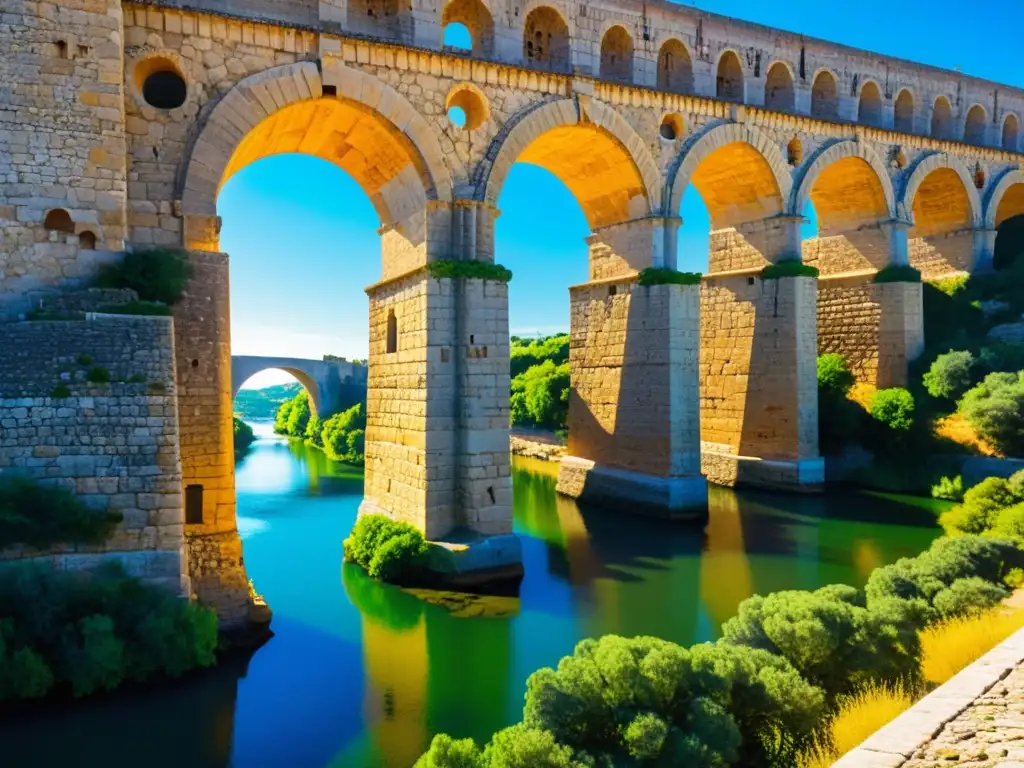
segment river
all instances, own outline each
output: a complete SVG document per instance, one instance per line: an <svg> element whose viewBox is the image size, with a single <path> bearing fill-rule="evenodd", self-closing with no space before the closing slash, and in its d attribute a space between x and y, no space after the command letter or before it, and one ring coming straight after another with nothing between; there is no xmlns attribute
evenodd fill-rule
<svg viewBox="0 0 1024 768"><path fill-rule="evenodd" d="M815 497L711 490L708 526L642 519L621 512L584 508L555 494L553 465L517 459L514 474L516 531L522 536L526 573L519 598L433 604L375 582L341 561L341 542L354 522L363 487L361 473L329 461L318 451L274 437L266 425L255 425L259 438L237 470L239 523L248 573L273 610L274 637L250 658L240 657L177 682L99 697L73 705L47 706L0 722L1 765L38 766L301 768L409 767L438 731L485 740L493 731L520 719L526 678L538 667L554 664L582 638L610 633L654 635L686 644L715 638L740 601L752 594L842 582L861 585L874 567L920 552L939 534L931 501L846 491Z"/></svg>

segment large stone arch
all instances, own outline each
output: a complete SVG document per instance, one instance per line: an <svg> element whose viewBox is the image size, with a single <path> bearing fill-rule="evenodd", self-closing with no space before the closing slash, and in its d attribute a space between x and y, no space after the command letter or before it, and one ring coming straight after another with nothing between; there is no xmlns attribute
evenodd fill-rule
<svg viewBox="0 0 1024 768"><path fill-rule="evenodd" d="M336 61L324 61L322 75L314 62L301 62L272 68L245 78L223 97L210 112L190 151L181 194L182 211L185 216L215 217L217 196L224 181L250 160L238 157L238 151L260 125L301 103L318 101L329 106L334 100L353 110L373 116L382 136L387 136L404 153L407 167L393 174L398 183L378 196L370 194L384 224L391 224L402 217L395 208L407 209L409 188L420 185L425 199L451 201L454 187L438 139L429 124L402 95L376 77L348 67ZM324 85L335 88L336 99L324 98ZM271 149L256 155L263 157L283 151Z"/></svg>
<svg viewBox="0 0 1024 768"><path fill-rule="evenodd" d="M267 358L240 356L233 356L231 363L231 397L233 401L247 380L258 374L268 370L281 370L292 376L304 389L308 394L315 413L321 413L323 396L317 380L317 372L304 365L304 361L281 358ZM317 361L309 361L309 363L323 365Z"/></svg>
<svg viewBox="0 0 1024 768"><path fill-rule="evenodd" d="M796 216L801 216L805 206L810 197L815 184L826 170L843 160L851 158L857 158L864 161L874 173L884 195L887 215L891 218L896 218L896 197L892 181L882 159L874 149L865 143L853 140L842 140L822 147L810 164L802 174L799 185L794 187L790 202L789 213Z"/></svg>
<svg viewBox="0 0 1024 768"><path fill-rule="evenodd" d="M716 217L715 203L705 197L704 201L711 214L713 228L727 227L739 222L750 213L749 218L762 218L783 213L792 193L793 180L787 164L778 146L765 134L757 128L746 124L728 123L709 129L693 141L680 157L675 172L671 172L667 197L667 213L671 216L679 216L684 192L703 163L715 153L731 145L741 145L746 159L760 158L765 175L760 178L760 184L747 188L754 192L769 192L778 199L777 209L770 205L757 207L758 200L753 199L743 200L743 212L732 216L722 209Z"/></svg>
<svg viewBox="0 0 1024 768"><path fill-rule="evenodd" d="M526 152L545 135L580 128L594 132L594 150L617 155L621 165L629 165L628 172L634 178L622 178L603 196L594 177L567 179L556 169L548 168L565 183L582 207L590 225L593 229L660 212L662 196L661 176L657 164L639 134L610 106L591 98L579 97L546 102L529 108L512 119L512 127L495 138L489 151L479 169L476 184L476 197L491 205L495 205L513 164L521 159L525 162L533 161ZM568 162L578 164L584 162L574 151Z"/></svg>
<svg viewBox="0 0 1024 768"><path fill-rule="evenodd" d="M979 193L974 184L974 180L966 165L958 157L942 152L935 152L923 156L916 163L905 183L900 201L900 214L913 222L913 212L914 200L921 185L932 172L944 168L949 169L959 176L967 196L971 213L970 226L978 226L982 220L982 207Z"/></svg>
<svg viewBox="0 0 1024 768"><path fill-rule="evenodd" d="M1015 215L1024 214L1024 172L1019 168L1013 168L1004 172L992 187L987 197L984 214L984 227L989 230L996 229L1002 221ZM1007 198L1007 193L1019 184L1021 193L1013 193L1014 210L1006 216L1000 217L1000 206ZM1016 205L1018 196L1021 204Z"/></svg>

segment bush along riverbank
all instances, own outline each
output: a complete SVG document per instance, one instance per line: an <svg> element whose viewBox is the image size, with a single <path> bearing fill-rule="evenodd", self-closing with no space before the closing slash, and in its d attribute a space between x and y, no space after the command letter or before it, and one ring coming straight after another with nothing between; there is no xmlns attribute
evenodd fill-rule
<svg viewBox="0 0 1024 768"><path fill-rule="evenodd" d="M234 451L236 460L245 455L256 438L253 429L236 415L233 418L233 435Z"/></svg>
<svg viewBox="0 0 1024 768"><path fill-rule="evenodd" d="M562 768L590 766L813 766L836 757L851 714L888 700L887 714L893 716L928 689L922 665L922 634L947 622L978 616L998 605L1018 581L1024 554L1015 543L985 535L960 535L940 537L927 552L875 570L864 589L835 584L811 592L794 590L752 597L741 604L737 616L725 623L721 640L686 648L654 637L586 639L554 669L541 669L529 678L522 722L497 733L483 749L473 742L439 734L417 764L418 768L461 766L472 768Z"/></svg>
<svg viewBox="0 0 1024 768"><path fill-rule="evenodd" d="M0 706L46 697L82 697L128 684L179 676L190 670L213 665L219 640L215 612L130 576L114 563L88 571L55 572L28 561L11 561L0 566ZM43 552L62 546L102 544L113 532L122 516L117 512L92 510L67 490L38 484L25 477L0 475L0 548L27 546Z"/></svg>
<svg viewBox="0 0 1024 768"><path fill-rule="evenodd" d="M360 467L365 465L366 404L359 403L322 421L311 409L308 394L302 390L293 398L282 404L277 412L274 427L275 433L293 438L302 439L308 444L324 452L332 460Z"/></svg>

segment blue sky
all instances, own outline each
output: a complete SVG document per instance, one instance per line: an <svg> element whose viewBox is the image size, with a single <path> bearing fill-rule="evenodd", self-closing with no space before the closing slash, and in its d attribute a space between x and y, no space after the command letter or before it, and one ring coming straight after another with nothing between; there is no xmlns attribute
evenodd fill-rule
<svg viewBox="0 0 1024 768"><path fill-rule="evenodd" d="M358 358L366 357L368 301L363 289L380 277L379 221L365 194L346 173L326 162L307 156L288 155L266 158L238 172L225 186L217 204L223 220L221 248L230 254L233 352L240 354L319 358L326 353ZM687 5L883 53L1024 87L1024 66L1020 62L1019 34L1024 25L1024 3L1019 0L976 0L967 12L959 0L861 0L854 6L837 6L837 12L824 11L821 1L791 0L787 3L765 3L752 0L707 0ZM568 330L568 286L587 280L587 224L579 207L562 183L540 168L519 163L513 168L498 203L501 212L496 231L497 260L516 274L510 286L510 324L513 335L547 334ZM678 268L706 270L709 219L699 195L691 188L683 202ZM252 378L246 387L263 386L290 380L288 375L274 370ZM813 237L813 223L804 233Z"/></svg>

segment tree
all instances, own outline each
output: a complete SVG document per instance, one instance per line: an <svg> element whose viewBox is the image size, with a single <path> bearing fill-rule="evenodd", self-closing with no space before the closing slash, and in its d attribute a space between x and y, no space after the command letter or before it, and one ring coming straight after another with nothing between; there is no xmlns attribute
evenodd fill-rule
<svg viewBox="0 0 1024 768"><path fill-rule="evenodd" d="M973 383L972 372L975 366L975 359L969 351L950 351L937 357L923 377L923 382L927 390L933 397L954 400L964 393Z"/></svg>
<svg viewBox="0 0 1024 768"><path fill-rule="evenodd" d="M568 363L557 365L550 359L534 366L512 380L511 409L511 420L513 425L526 425L555 430L564 428L567 422L570 385L570 372Z"/></svg>
<svg viewBox="0 0 1024 768"><path fill-rule="evenodd" d="M897 432L909 432L914 422L914 416L915 406L913 397L910 392L902 388L892 388L877 391L872 399L870 411L872 417L881 424Z"/></svg>
<svg viewBox="0 0 1024 768"><path fill-rule="evenodd" d="M360 403L344 412L336 414L323 422L320 438L320 444L330 459L355 465L365 464L365 445L366 409L364 404Z"/></svg>
<svg viewBox="0 0 1024 768"><path fill-rule="evenodd" d="M977 434L1005 454L1012 456L1024 456L1024 370L1017 373L991 373L979 384L964 395L960 405L960 410Z"/></svg>

